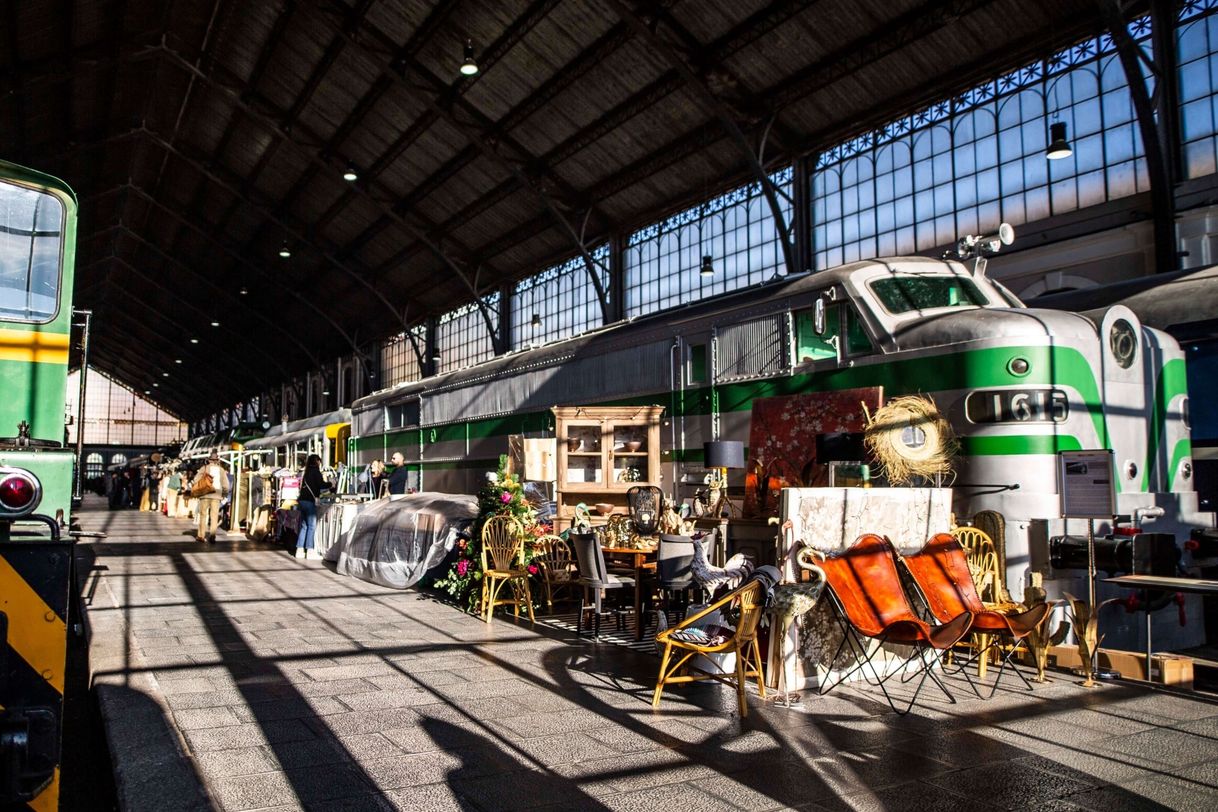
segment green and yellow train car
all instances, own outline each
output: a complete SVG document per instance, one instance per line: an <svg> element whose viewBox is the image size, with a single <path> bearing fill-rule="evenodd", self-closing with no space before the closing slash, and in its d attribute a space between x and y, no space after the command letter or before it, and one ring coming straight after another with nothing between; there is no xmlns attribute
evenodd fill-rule
<svg viewBox="0 0 1218 812"><path fill-rule="evenodd" d="M0 808L57 809L72 559L71 542L59 533L69 520L75 454L65 443L65 396L72 322L72 299L77 203L71 188L55 178L0 161Z"/></svg>

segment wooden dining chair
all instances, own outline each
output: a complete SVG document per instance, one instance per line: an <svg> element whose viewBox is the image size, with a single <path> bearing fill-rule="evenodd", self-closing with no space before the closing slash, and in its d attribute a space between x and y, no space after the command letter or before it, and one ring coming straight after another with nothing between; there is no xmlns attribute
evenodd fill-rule
<svg viewBox="0 0 1218 812"><path fill-rule="evenodd" d="M528 573L522 562L524 538L519 522L509 516L494 516L487 520L482 529L481 540L481 561L483 570L481 610L486 623L490 623L494 607L500 605L512 605L515 616L519 617L521 605L525 606L530 622L535 621ZM500 594L505 585L512 591L512 598L501 598Z"/></svg>

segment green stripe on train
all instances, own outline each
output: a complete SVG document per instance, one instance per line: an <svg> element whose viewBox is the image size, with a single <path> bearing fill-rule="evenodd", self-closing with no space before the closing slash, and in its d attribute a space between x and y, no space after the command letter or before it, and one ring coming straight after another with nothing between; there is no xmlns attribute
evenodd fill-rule
<svg viewBox="0 0 1218 812"><path fill-rule="evenodd" d="M947 390L968 390L999 386L1053 384L1075 388L1091 419L1101 446L1108 445L1108 435L1095 377L1085 357L1077 349L1061 347L1000 347L856 366L718 386L714 388L721 412L747 411L758 398L883 385L887 398L901 394ZM548 411L528 412L422 428L424 446L433 442L485 438L516 433L552 430L552 417ZM675 393L658 393L604 401L597 405L648 405L668 399L666 417L695 417L709 414L712 390L709 386ZM359 450L375 450L416 433L419 429L408 429L383 435L379 434L356 440ZM1017 378L1006 369L1010 359L1017 356L1026 358L1032 366L1028 374ZM1033 453L1004 451L994 453Z"/></svg>
<svg viewBox="0 0 1218 812"><path fill-rule="evenodd" d="M1147 459L1143 469L1142 491L1148 491L1152 470L1158 464L1158 452L1167 418L1167 410L1171 402L1176 396L1187 394L1187 383L1184 359L1174 359L1164 364L1160 370L1155 384L1153 410L1148 428L1147 447ZM1180 443L1176 444L1170 469L1167 471L1168 491L1172 490L1178 459L1176 455L1180 450Z"/></svg>

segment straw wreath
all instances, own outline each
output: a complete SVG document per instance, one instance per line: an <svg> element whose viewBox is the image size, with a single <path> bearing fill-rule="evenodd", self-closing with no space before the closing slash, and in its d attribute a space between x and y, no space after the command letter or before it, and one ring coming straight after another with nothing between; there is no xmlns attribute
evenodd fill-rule
<svg viewBox="0 0 1218 812"><path fill-rule="evenodd" d="M929 398L917 396L903 396L890 401L869 417L864 436L865 444L891 485L908 485L919 479L926 479L951 472L951 463L957 444L949 424ZM911 426L923 430L926 441L919 447L911 447L901 440L903 432Z"/></svg>

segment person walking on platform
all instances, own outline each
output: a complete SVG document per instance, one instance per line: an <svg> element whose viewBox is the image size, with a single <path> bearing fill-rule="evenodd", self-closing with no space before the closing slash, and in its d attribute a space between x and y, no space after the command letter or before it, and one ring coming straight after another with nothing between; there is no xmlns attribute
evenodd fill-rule
<svg viewBox="0 0 1218 812"><path fill-rule="evenodd" d="M196 539L201 542L214 543L218 525L221 500L228 495L230 484L228 475L222 466L217 452L212 452L205 465L201 467L192 484L191 493L198 498L198 521Z"/></svg>
<svg viewBox="0 0 1218 812"><path fill-rule="evenodd" d="M406 467L403 455L399 452L395 452L391 458L391 464L394 466L388 477L390 495L401 494L407 493L408 479L408 471Z"/></svg>
<svg viewBox="0 0 1218 812"><path fill-rule="evenodd" d="M179 493L182 487L182 477L180 469L174 468L166 481L165 502L167 506L166 515L171 518L177 518L178 501Z"/></svg>
<svg viewBox="0 0 1218 812"><path fill-rule="evenodd" d="M322 491L330 488L321 475L321 457L312 453L307 459L305 468L301 481L300 493L298 499L298 508L301 512L302 526L297 541L296 558L311 559L319 557L315 551L315 545L317 526L317 502Z"/></svg>

